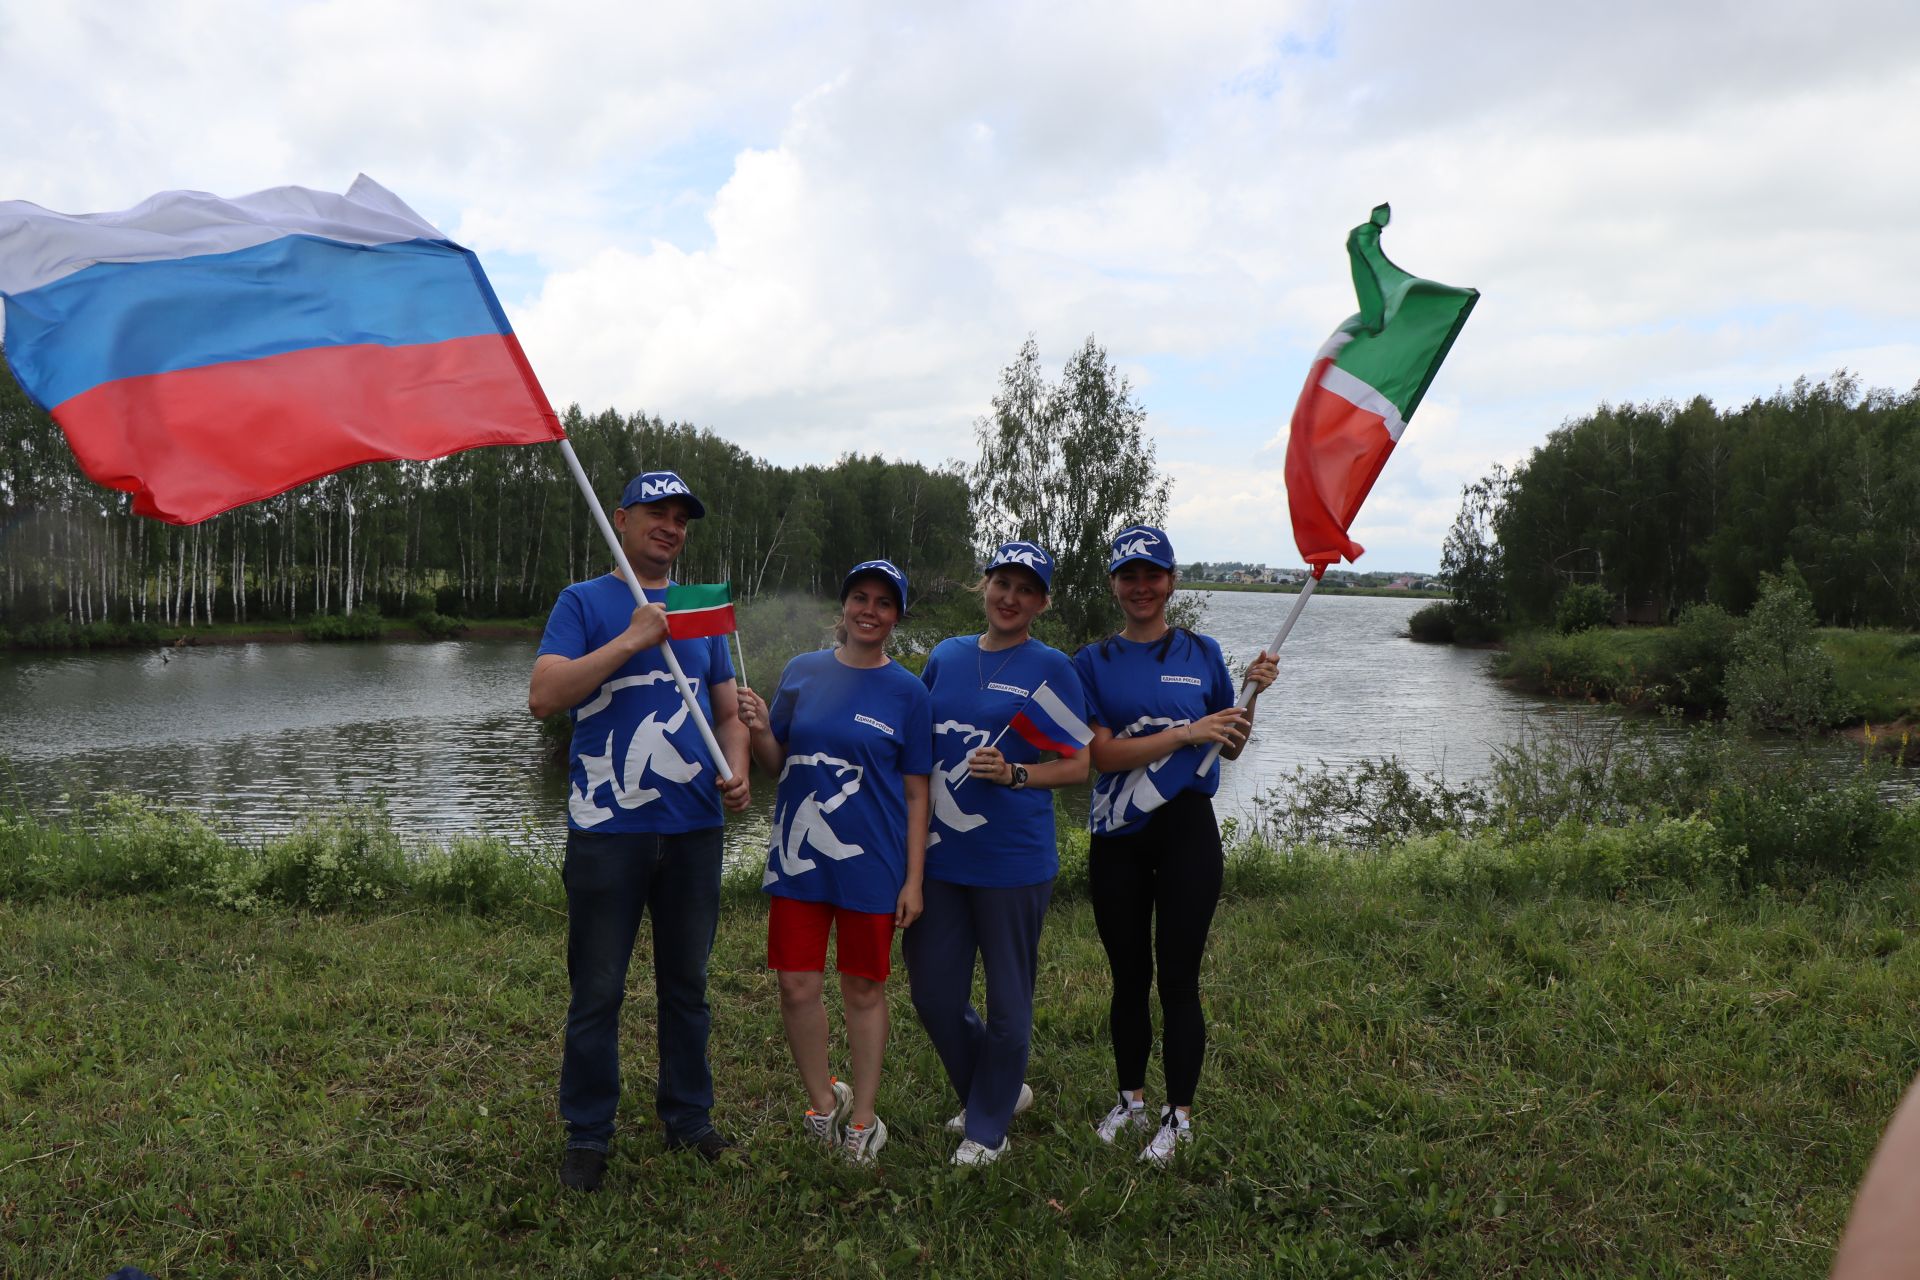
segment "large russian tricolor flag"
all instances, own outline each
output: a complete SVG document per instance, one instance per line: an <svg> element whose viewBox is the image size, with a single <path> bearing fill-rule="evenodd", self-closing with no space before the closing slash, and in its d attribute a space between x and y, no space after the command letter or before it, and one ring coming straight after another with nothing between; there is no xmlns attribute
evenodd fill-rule
<svg viewBox="0 0 1920 1280"><path fill-rule="evenodd" d="M1356 560L1364 549L1347 535L1349 527L1477 301L1478 290L1450 286L1412 276L1387 259L1380 247L1380 231L1390 222L1390 206L1382 204L1347 238L1351 269L1361 311L1341 324L1317 354L1292 416L1284 471L1297 548L1317 576L1338 559Z"/></svg>
<svg viewBox="0 0 1920 1280"><path fill-rule="evenodd" d="M285 186L229 200L198 192L164 192L125 212L68 216L20 201L0 202L0 299L4 299L4 352L21 386L60 423L81 466L96 483L133 493L136 513L186 525L360 462L431 458L474 446L558 441L564 434L476 259L375 182L361 175L344 195Z"/></svg>

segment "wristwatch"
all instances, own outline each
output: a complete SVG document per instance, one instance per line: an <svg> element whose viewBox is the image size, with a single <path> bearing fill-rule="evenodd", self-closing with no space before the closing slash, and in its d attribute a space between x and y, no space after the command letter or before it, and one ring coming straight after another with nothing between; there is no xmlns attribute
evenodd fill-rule
<svg viewBox="0 0 1920 1280"><path fill-rule="evenodd" d="M1028 769L1023 765L1014 763L1011 767L1010 789L1016 790L1024 788L1027 784L1028 778Z"/></svg>

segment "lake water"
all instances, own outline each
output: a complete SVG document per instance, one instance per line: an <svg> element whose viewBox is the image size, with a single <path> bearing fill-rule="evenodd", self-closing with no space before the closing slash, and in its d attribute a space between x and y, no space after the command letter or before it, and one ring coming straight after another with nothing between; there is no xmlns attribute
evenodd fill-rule
<svg viewBox="0 0 1920 1280"><path fill-rule="evenodd" d="M541 735L524 708L533 641L472 640L386 645L275 644L49 656L0 655L0 794L42 816L72 813L100 793L117 790L208 813L234 834L255 836L286 830L303 810L383 800L400 830L427 837L484 831L538 844L557 840L563 820L566 782L559 768L544 762ZM1224 814L1247 811L1251 798L1300 764L1341 764L1386 754L1457 781L1483 774L1495 747L1511 740L1529 717L1591 722L1613 713L1581 704L1547 702L1508 691L1486 674L1489 654L1405 640L1406 618L1425 601L1324 595L1309 601L1281 656L1279 682L1262 699L1253 743L1240 760L1225 766L1219 809ZM1242 661L1270 641L1293 597L1275 594L1208 592L1204 628ZM761 857L773 787L756 776L754 810L729 824L728 844L735 858ZM1085 791L1062 794L1063 812L1084 819Z"/></svg>

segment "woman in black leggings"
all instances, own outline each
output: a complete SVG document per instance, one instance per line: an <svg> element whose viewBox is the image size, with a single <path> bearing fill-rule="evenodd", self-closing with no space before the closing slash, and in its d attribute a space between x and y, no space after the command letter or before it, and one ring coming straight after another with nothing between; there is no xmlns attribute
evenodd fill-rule
<svg viewBox="0 0 1920 1280"><path fill-rule="evenodd" d="M1206 1027L1199 992L1200 965L1222 883L1223 853L1211 802L1221 772L1217 763L1199 772L1209 748L1218 743L1226 760L1237 758L1252 727L1252 708L1241 709L1220 648L1212 638L1169 626L1165 608L1177 584L1172 545L1160 529L1136 524L1114 539L1109 581L1127 622L1119 633L1082 649L1075 657L1092 713L1092 760L1099 773L1092 804L1089 879L1096 921L1114 979L1109 1018L1120 1099L1096 1129L1102 1141L1113 1142L1126 1130L1144 1131L1151 1123L1144 1094L1151 1043L1151 992L1158 963L1167 1102L1140 1159L1164 1165L1191 1135L1191 1108L1205 1051ZM1261 653L1245 675L1258 696L1276 677L1274 657Z"/></svg>

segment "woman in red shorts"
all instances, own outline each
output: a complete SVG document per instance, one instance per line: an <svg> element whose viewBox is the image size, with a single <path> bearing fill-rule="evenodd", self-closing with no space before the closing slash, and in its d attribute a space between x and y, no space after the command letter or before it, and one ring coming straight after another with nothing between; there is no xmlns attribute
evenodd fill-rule
<svg viewBox="0 0 1920 1280"><path fill-rule="evenodd" d="M763 888L771 897L767 964L778 972L784 1030L808 1095L805 1129L860 1164L871 1161L888 1139L886 1127L875 1114L875 1099L889 1026L885 984L890 972L893 934L920 916L928 816L928 778L932 763L930 695L922 681L886 657L885 645L906 606L907 577L885 559L857 564L842 583L838 647L798 656L785 669L769 708L749 690L740 690L741 718L750 730L753 756L763 770L779 779ZM828 933L837 932L836 956L849 1046L852 1087L829 1074L828 1019L822 997Z"/></svg>

